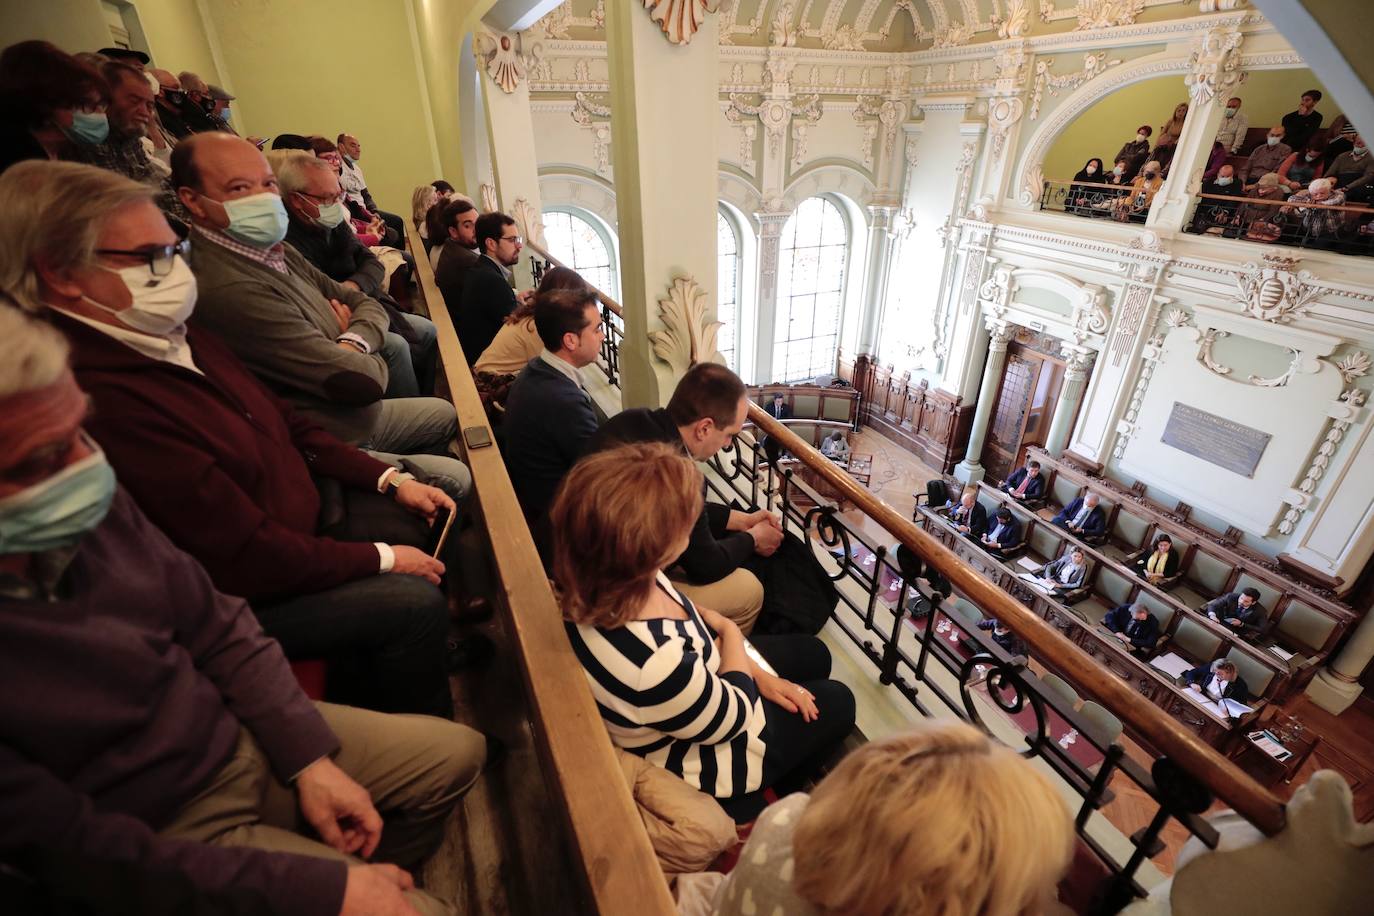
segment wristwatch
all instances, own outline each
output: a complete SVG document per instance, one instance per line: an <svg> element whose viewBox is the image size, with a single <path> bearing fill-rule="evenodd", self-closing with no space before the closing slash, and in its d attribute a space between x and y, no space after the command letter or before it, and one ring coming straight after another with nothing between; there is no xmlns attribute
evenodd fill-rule
<svg viewBox="0 0 1374 916"><path fill-rule="evenodd" d="M389 476L385 484L386 492L394 497L396 492L402 484L416 479L414 475L404 471L397 470Z"/></svg>

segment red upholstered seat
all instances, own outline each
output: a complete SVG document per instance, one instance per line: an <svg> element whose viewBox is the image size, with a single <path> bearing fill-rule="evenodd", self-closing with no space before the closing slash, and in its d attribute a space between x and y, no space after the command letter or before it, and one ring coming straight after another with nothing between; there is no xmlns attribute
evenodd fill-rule
<svg viewBox="0 0 1374 916"><path fill-rule="evenodd" d="M304 660L291 662L291 668L302 689L312 700L323 700L325 695L326 675L326 663L322 660Z"/></svg>

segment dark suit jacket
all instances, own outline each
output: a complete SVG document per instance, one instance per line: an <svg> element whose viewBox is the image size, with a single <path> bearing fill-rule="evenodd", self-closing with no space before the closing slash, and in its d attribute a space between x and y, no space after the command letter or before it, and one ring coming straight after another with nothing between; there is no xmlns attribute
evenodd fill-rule
<svg viewBox="0 0 1374 916"><path fill-rule="evenodd" d="M435 282L452 316L456 317L462 299L465 279L468 272L480 257L476 251L454 243L444 245L434 272Z"/></svg>
<svg viewBox="0 0 1374 916"><path fill-rule="evenodd" d="M1099 536L1105 533L1106 523L1105 514L1100 506L1094 506L1083 523L1083 536ZM1051 520L1054 524L1067 528L1072 522L1081 510L1083 505L1083 497L1076 498L1057 515Z"/></svg>
<svg viewBox="0 0 1374 916"><path fill-rule="evenodd" d="M528 520L536 523L545 516L562 479L584 452L597 427L597 418L588 395L563 374L535 356L512 384L506 404L504 426L506 442L505 459L516 493Z"/></svg>
<svg viewBox="0 0 1374 916"><path fill-rule="evenodd" d="M380 260L360 242L350 227L342 223L330 230L308 225L293 217L289 224L286 240L320 271L339 283L351 280L356 283L364 294L375 298L385 291L380 287L386 271Z"/></svg>
<svg viewBox="0 0 1374 916"><path fill-rule="evenodd" d="M1142 621L1133 620L1130 604L1122 604L1115 607L1104 616L1102 623L1105 628L1114 633L1126 633L1132 646L1138 649L1153 649L1159 633L1159 623L1152 614Z"/></svg>
<svg viewBox="0 0 1374 916"><path fill-rule="evenodd" d="M967 524L970 529L969 534L974 537L981 537L988 529L988 521L986 509L976 499L969 512L970 519L966 521L955 515L962 510L962 504L957 504L950 509L950 521L954 524Z"/></svg>
<svg viewBox="0 0 1374 916"><path fill-rule="evenodd" d="M1028 484L1023 499L1037 499L1044 495L1045 478L1042 473ZM1015 471L1000 488L1010 494L1017 489L1028 474L1027 469L1023 466Z"/></svg>
<svg viewBox="0 0 1374 916"><path fill-rule="evenodd" d="M1155 554L1152 545L1136 556L1134 563L1137 574L1143 577L1147 575L1149 559ZM1166 558L1163 574L1165 578L1170 578L1177 574L1179 565L1179 552L1171 548Z"/></svg>
<svg viewBox="0 0 1374 916"><path fill-rule="evenodd" d="M1195 684L1203 687L1204 692L1214 673L1210 662L1186 671L1183 676L1186 684L1190 686ZM1223 697L1242 703L1248 703L1250 696L1247 684L1238 673L1235 678L1229 682L1223 691Z"/></svg>
<svg viewBox="0 0 1374 916"><path fill-rule="evenodd" d="M775 409L773 400L770 398L764 405L765 412L779 420L784 420L792 418L792 411L785 401Z"/></svg>
<svg viewBox="0 0 1374 916"><path fill-rule="evenodd" d="M1206 612L1216 614L1222 624L1228 628L1237 631L1246 627L1257 628L1262 626L1266 618L1266 611L1262 604L1256 601L1248 608L1241 609L1238 603L1240 592L1230 592L1214 599L1205 606ZM1228 622L1228 618L1240 619L1242 624L1237 626Z"/></svg>
<svg viewBox="0 0 1374 916"><path fill-rule="evenodd" d="M679 569L685 578L692 583L703 584L717 581L732 573L753 555L755 544L752 536L745 532L732 532L727 530L730 508L707 500L692 530L687 550L668 567ZM676 426L665 409L632 408L609 419L592 438L587 450L589 454L627 443L660 442L682 448L682 440Z"/></svg>
<svg viewBox="0 0 1374 916"><path fill-rule="evenodd" d="M500 267L490 258L480 257L466 273L457 307L445 297L468 364L472 365L488 347L500 329L505 319L517 306L515 293Z"/></svg>
<svg viewBox="0 0 1374 916"><path fill-rule="evenodd" d="M1020 539L1020 524L1014 516L1006 525L996 540L999 547L1004 549L1018 543ZM998 522L995 518L988 521L988 535L997 529Z"/></svg>

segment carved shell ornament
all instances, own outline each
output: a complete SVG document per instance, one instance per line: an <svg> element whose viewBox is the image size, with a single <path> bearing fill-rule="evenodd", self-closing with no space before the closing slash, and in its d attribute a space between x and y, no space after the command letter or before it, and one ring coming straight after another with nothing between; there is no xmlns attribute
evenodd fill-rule
<svg viewBox="0 0 1374 916"><path fill-rule="evenodd" d="M513 94L525 76L524 64L518 52L514 50L510 37L502 34L497 43L497 47L487 64L487 73L504 92Z"/></svg>
<svg viewBox="0 0 1374 916"><path fill-rule="evenodd" d="M719 0L643 0L644 6L653 21L658 22L667 39L673 44L688 44L699 29L707 13L715 12L719 4Z"/></svg>

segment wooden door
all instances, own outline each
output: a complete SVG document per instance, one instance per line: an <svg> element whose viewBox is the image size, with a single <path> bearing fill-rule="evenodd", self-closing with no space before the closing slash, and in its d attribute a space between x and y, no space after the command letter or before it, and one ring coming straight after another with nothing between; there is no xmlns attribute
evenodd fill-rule
<svg viewBox="0 0 1374 916"><path fill-rule="evenodd" d="M1026 448L1032 445L1044 445L1055 406L1062 385L1064 370L1063 363L1014 342L1009 347L1006 366L997 395L981 460L989 481L996 482L1006 478L1019 464Z"/></svg>

